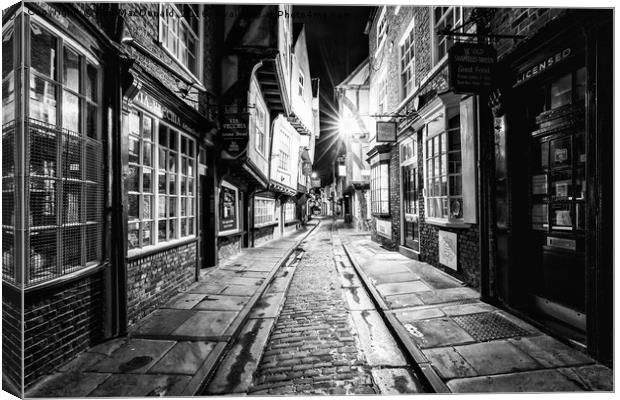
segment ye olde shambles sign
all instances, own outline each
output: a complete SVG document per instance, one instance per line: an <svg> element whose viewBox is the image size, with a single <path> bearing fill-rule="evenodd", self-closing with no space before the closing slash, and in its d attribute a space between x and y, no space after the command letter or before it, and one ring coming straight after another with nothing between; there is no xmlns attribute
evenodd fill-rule
<svg viewBox="0 0 620 400"><path fill-rule="evenodd" d="M232 158L236 158L246 151L249 139L248 125L249 117L249 113L237 113L233 114L224 114L221 135L224 150Z"/></svg>
<svg viewBox="0 0 620 400"><path fill-rule="evenodd" d="M495 71L496 59L496 51L493 46L480 43L468 43L457 43L449 49L448 63L449 85L452 90L456 93L467 94L471 93L476 94L490 91L493 87L493 76Z"/></svg>

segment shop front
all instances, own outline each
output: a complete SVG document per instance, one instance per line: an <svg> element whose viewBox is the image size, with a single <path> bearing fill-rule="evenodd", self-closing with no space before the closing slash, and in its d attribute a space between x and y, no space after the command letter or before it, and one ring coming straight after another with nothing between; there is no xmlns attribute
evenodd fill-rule
<svg viewBox="0 0 620 400"><path fill-rule="evenodd" d="M602 201L606 196L602 187L609 175L601 169L603 146L611 146L611 132L605 102L610 101L609 92L599 89L610 73L604 53L605 39L605 26L597 28L583 26L581 31L558 29L551 35L534 37L515 54L507 56L506 67L512 78L502 94L503 110L495 113L496 161L495 180L497 205L496 225L499 295L502 300L595 355L609 357L602 353L608 333L600 331L600 326L608 326L607 316L612 306L598 303L599 296L610 292L610 285L601 280L611 273L610 257L600 254L612 250L602 248L604 235L611 234L601 216L609 212Z"/></svg>

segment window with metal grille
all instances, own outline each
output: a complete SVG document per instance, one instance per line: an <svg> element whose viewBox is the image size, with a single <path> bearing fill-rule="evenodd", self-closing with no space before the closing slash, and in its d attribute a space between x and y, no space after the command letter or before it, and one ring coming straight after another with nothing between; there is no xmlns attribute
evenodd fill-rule
<svg viewBox="0 0 620 400"><path fill-rule="evenodd" d="M269 224L275 222L275 199L256 197L254 203L254 225L259 226Z"/></svg>
<svg viewBox="0 0 620 400"><path fill-rule="evenodd" d="M284 212L285 212L284 217L285 222L291 222L297 220L296 209L296 203L294 202L288 201L290 202L285 203L285 207Z"/></svg>
<svg viewBox="0 0 620 400"><path fill-rule="evenodd" d="M371 166L371 177L370 181L371 189L371 209L373 214L389 214L389 163L384 161L380 161L376 160Z"/></svg>
<svg viewBox="0 0 620 400"><path fill-rule="evenodd" d="M442 129L438 123L438 129L427 128L428 130L425 142L425 186L426 190L425 201L425 218L431 218L449 220L463 220L462 180L460 125L460 117L457 115L449 120L447 129Z"/></svg>
<svg viewBox="0 0 620 400"><path fill-rule="evenodd" d="M26 32L30 37L30 67L27 72L29 76L28 117L25 124L26 166L25 176L27 205L24 225L28 231L26 243L26 269L23 280L26 285L37 284L99 263L102 258L103 188L103 149L100 137L101 109L100 105L101 75L99 64L77 44L34 18Z"/></svg>
<svg viewBox="0 0 620 400"><path fill-rule="evenodd" d="M415 85L415 52L414 29L413 20L400 45L400 62L401 88L402 98L406 98L412 92Z"/></svg>
<svg viewBox="0 0 620 400"><path fill-rule="evenodd" d="M195 166L196 146L195 141L178 130L171 127L154 117L140 110L132 109L127 117L128 141L128 171L125 182L128 193L128 250L140 248L194 235L195 231ZM155 182L155 171L158 175Z"/></svg>
<svg viewBox="0 0 620 400"><path fill-rule="evenodd" d="M159 20L160 34L160 41L163 47L182 65L193 75L198 78L200 76L199 67L199 56L201 49L200 32L202 21L202 5L198 4L173 4L169 3L160 5L160 16Z"/></svg>
<svg viewBox="0 0 620 400"><path fill-rule="evenodd" d="M434 63L440 62L447 54L449 49L454 43L454 37L436 34L438 31L446 28L460 32L463 32L463 12L462 7L454 6L445 6L441 7L433 7L433 11L434 23L433 27L434 43Z"/></svg>

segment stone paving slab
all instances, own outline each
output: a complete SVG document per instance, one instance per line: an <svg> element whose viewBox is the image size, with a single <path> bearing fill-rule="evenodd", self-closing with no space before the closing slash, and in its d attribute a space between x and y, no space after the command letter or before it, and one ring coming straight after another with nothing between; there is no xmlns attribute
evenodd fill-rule
<svg viewBox="0 0 620 400"><path fill-rule="evenodd" d="M393 309L409 307L422 305L424 304L415 293L406 293L404 294L400 294L385 296L385 299L388 306Z"/></svg>
<svg viewBox="0 0 620 400"><path fill-rule="evenodd" d="M373 276L371 279L374 284L395 283L410 281L419 280L420 276L419 275L409 271L405 272L401 272L378 275Z"/></svg>
<svg viewBox="0 0 620 400"><path fill-rule="evenodd" d="M34 387L28 391L28 397L34 398L41 397L51 397L55 398L72 397L85 397L95 389L112 374L106 373L87 373L74 371L74 372L52 374L46 377Z"/></svg>
<svg viewBox="0 0 620 400"><path fill-rule="evenodd" d="M193 315L188 319L171 334L172 336L189 337L201 338L218 336L222 335L238 314L238 312L230 311L193 311Z"/></svg>
<svg viewBox="0 0 620 400"><path fill-rule="evenodd" d="M275 292L271 292L267 291L256 303L253 308L249 315L249 318L275 318L278 316L280 308L284 299L285 293L284 291Z"/></svg>
<svg viewBox="0 0 620 400"><path fill-rule="evenodd" d="M432 304L445 303L459 300L472 299L479 299L480 296L478 292L470 288L464 287L460 287L458 288L442 289L433 291L423 292L419 292L418 295L422 301L426 304Z"/></svg>
<svg viewBox="0 0 620 400"><path fill-rule="evenodd" d="M243 328L238 338L237 342L231 349L219 367L215 376L208 385L207 390L207 394L226 394L243 393L247 392L252 383L253 374L257 367L266 344L269 337L270 332L275 320L272 318L262 318L258 319L250 319Z"/></svg>
<svg viewBox="0 0 620 400"><path fill-rule="evenodd" d="M430 287L421 281L417 280L418 281L402 282L380 284L376 285L377 290L379 291L381 295L386 296L399 294L416 293L423 292L431 290L431 287Z"/></svg>
<svg viewBox="0 0 620 400"><path fill-rule="evenodd" d="M420 348L426 348L476 342L474 338L454 322L447 318L437 318L433 319L412 321L404 324L405 328L410 332L412 338Z"/></svg>
<svg viewBox="0 0 620 400"><path fill-rule="evenodd" d="M256 286L229 285L220 293L221 295L234 296L252 296L256 291Z"/></svg>
<svg viewBox="0 0 620 400"><path fill-rule="evenodd" d="M435 368L442 378L447 379L468 377L472 377L480 375L463 357L462 355L458 353L454 347L441 347L443 348L438 348L423 350L424 354L432 364L433 368Z"/></svg>
<svg viewBox="0 0 620 400"><path fill-rule="evenodd" d="M203 300L194 307L195 310L203 310L236 311L240 311L249 300L251 298L247 296L223 295L207 295Z"/></svg>
<svg viewBox="0 0 620 400"><path fill-rule="evenodd" d="M572 392L584 390L580 386L556 370L539 370L491 376L459 379L448 381L447 385L454 393L504 393L527 392Z"/></svg>
<svg viewBox="0 0 620 400"><path fill-rule="evenodd" d="M451 316L455 316L485 312L495 311L496 308L488 304L480 302L468 304L462 304L447 306L442 306L440 309L447 315Z"/></svg>
<svg viewBox="0 0 620 400"><path fill-rule="evenodd" d="M372 366L406 366L407 364L401 351L377 311L350 311L359 336L359 344L368 360L368 364Z"/></svg>
<svg viewBox="0 0 620 400"><path fill-rule="evenodd" d="M424 389L416 378L416 380L412 379L411 372L404 368L385 368L383 369L372 369L371 371L375 384L379 387L381 395L397 395L404 394L423 393Z"/></svg>
<svg viewBox="0 0 620 400"><path fill-rule="evenodd" d="M202 300L205 298L205 294L199 293L180 293L163 306L163 308L182 309L191 309L195 306Z"/></svg>
<svg viewBox="0 0 620 400"><path fill-rule="evenodd" d="M174 346L175 341L165 340L130 339L122 346L117 349L107 358L86 368L88 372L128 373L143 373L147 371L165 354Z"/></svg>
<svg viewBox="0 0 620 400"><path fill-rule="evenodd" d="M519 338L515 339L510 339L509 342L536 360L545 367L566 367L575 365L592 364L596 362L583 353L568 346L546 335L540 335L540 336Z"/></svg>
<svg viewBox="0 0 620 400"><path fill-rule="evenodd" d="M165 354L153 367L149 369L148 373L173 374L179 374L192 375L196 373L204 361L215 347L215 342L209 342L198 341L194 342L184 341L182 342L177 342L172 349Z"/></svg>
<svg viewBox="0 0 620 400"><path fill-rule="evenodd" d="M260 286L261 284L264 280L264 278L260 278L240 277L236 276L231 278L229 282L228 281L229 285L246 286Z"/></svg>
<svg viewBox="0 0 620 400"><path fill-rule="evenodd" d="M176 329L187 321L191 317L196 313L192 310L172 309L158 309L142 320L137 326L132 329L132 335L137 336L164 336L172 334Z"/></svg>
<svg viewBox="0 0 620 400"><path fill-rule="evenodd" d="M614 381L613 370L601 365L588 365L586 366L567 368L562 368L558 370L564 375L577 382L586 390L605 391L613 391L613 383Z"/></svg>
<svg viewBox="0 0 620 400"><path fill-rule="evenodd" d="M478 343L460 346L455 346L456 351L481 375L491 375L529 370L540 369L542 366L528 355L509 342L504 340L482 343Z"/></svg>
<svg viewBox="0 0 620 400"><path fill-rule="evenodd" d="M191 378L185 375L165 375L143 374L114 374L90 394L90 396L99 397L134 397L157 396L179 396L187 385Z"/></svg>
<svg viewBox="0 0 620 400"><path fill-rule="evenodd" d="M222 292L228 285L218 284L208 280L203 282L198 282L194 284L190 287L186 293L195 293L214 294L218 294ZM211 278L205 277L201 279L209 279Z"/></svg>
<svg viewBox="0 0 620 400"><path fill-rule="evenodd" d="M444 312L438 308L433 307L429 308L413 309L398 311L393 312L400 322L405 323L413 322L415 321L429 319L443 317L445 316Z"/></svg>

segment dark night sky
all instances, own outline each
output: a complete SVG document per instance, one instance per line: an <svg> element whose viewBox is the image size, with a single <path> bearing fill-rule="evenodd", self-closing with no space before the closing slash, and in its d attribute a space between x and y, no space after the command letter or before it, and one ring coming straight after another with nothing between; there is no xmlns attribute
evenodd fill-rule
<svg viewBox="0 0 620 400"><path fill-rule="evenodd" d="M343 81L368 55L368 37L363 33L371 7L359 6L301 6L293 5L294 21L306 24L307 42L310 62L311 76L320 78L321 137L317 143L315 157L314 170L319 173L323 184L329 183L332 179L333 161L336 155L338 142L332 139L337 131L328 128L334 125L333 117L336 106L333 91L333 87Z"/></svg>

